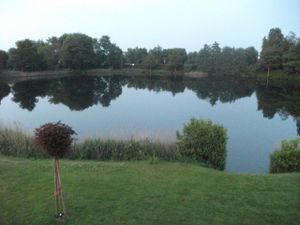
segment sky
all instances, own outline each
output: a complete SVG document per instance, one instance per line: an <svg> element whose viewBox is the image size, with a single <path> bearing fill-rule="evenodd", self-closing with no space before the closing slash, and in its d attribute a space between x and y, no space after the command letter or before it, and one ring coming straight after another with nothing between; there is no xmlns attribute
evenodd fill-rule
<svg viewBox="0 0 300 225"><path fill-rule="evenodd" d="M131 47L145 47L149 49L159 45L164 48L183 47L189 52L200 50L204 44L211 44L216 40L221 46L240 47L253 46L260 51L263 36L267 35L271 28L279 27L285 36L292 30L299 38L300 34L300 0L189 0L68 0L0 0L0 19L1 23L0 42L0 49L7 50L15 45L15 41L27 38L35 40L47 40L48 37L77 32L84 33L94 38L99 38L103 35L109 35L112 41L124 50Z"/></svg>

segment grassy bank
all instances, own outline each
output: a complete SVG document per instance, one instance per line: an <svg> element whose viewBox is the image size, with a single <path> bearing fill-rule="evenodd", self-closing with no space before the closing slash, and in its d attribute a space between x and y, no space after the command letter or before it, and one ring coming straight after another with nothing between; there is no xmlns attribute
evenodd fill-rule
<svg viewBox="0 0 300 225"><path fill-rule="evenodd" d="M62 160L62 177L65 189L65 199L69 219L64 224L80 225L85 224L187 224L289 224L300 224L300 174L254 175L243 175L231 174L184 163L174 163L160 162L153 165L147 161L133 162L111 162L77 161ZM62 224L54 219L53 176L53 160L47 159L33 160L0 156L0 225L17 225Z"/></svg>
<svg viewBox="0 0 300 225"><path fill-rule="evenodd" d="M122 140L102 139L87 139L83 141L75 143L72 145L70 150L64 158L71 159L96 160L103 161L127 161L148 160L155 161L159 160L170 161L195 162L195 159L189 157L185 157L181 155L176 143L164 143L156 142L146 139L136 139ZM41 150L35 143L33 136L16 127L12 128L0 126L0 154L8 156L31 158L38 159L45 158L45 157ZM212 165L207 162L196 162L207 167L212 167Z"/></svg>

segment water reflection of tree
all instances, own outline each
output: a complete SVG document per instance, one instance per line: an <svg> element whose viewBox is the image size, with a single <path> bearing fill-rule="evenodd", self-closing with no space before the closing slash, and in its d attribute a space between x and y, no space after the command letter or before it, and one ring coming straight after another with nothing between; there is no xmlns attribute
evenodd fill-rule
<svg viewBox="0 0 300 225"><path fill-rule="evenodd" d="M67 106L72 110L83 110L94 105L100 104L104 107L108 107L112 101L122 94L122 87L126 85L131 88L144 89L157 92L164 91L170 92L174 95L182 92L186 89L194 91L199 98L209 101L211 105L215 105L219 101L223 103L232 102L240 98L250 96L256 91L258 109L263 112L264 117L273 118L277 113L283 120L291 116L295 119L297 125L298 133L300 135L300 90L282 85L282 87L271 87L267 88L256 84L255 80L241 79L232 79L228 78L224 79L217 78L187 79L178 80L174 79L164 79L140 77L116 77L114 76L102 77L76 76L72 77L53 80L40 80L20 82L13 85L12 90L13 96L13 101L17 102L21 107L31 111L35 106L38 101L38 97L48 96L51 103L57 104L61 103ZM0 84L0 100L9 94L10 89L7 84Z"/></svg>
<svg viewBox="0 0 300 225"><path fill-rule="evenodd" d="M57 82L56 87L54 87L50 94L50 102L56 104L61 103L67 106L72 110L80 111L99 103L105 107L109 106L111 101L116 98L122 94L122 88L121 84L117 78L113 77L88 77L81 76L79 77L69 78L60 80Z"/></svg>
<svg viewBox="0 0 300 225"><path fill-rule="evenodd" d="M266 88L263 86L258 86L256 92L257 98L258 110L261 110L264 116L271 119L277 114L279 115L281 119L286 119L290 116L292 116L296 122L297 130L298 135L300 136L300 90L296 89L291 89L287 86L277 87L270 87Z"/></svg>
<svg viewBox="0 0 300 225"><path fill-rule="evenodd" d="M251 96L255 89L255 81L247 79L232 79L228 78L224 79L216 78L202 78L204 79L192 80L188 80L185 85L190 89L194 91L200 99L204 99L210 102L211 105L215 105L218 100L223 103L232 102L238 99L244 97Z"/></svg>
<svg viewBox="0 0 300 225"><path fill-rule="evenodd" d="M10 92L10 88L7 84L3 83L0 83L0 106L1 104L2 99L3 99L7 96L8 96Z"/></svg>
<svg viewBox="0 0 300 225"><path fill-rule="evenodd" d="M286 119L290 115L296 118L300 118L300 91L294 90L289 90L285 88L271 88L273 87L266 88L262 86L258 86L256 92L258 104L258 110L262 110L264 116L271 119L277 113L282 119Z"/></svg>
<svg viewBox="0 0 300 225"><path fill-rule="evenodd" d="M61 79L57 81L49 91L48 93L50 97L49 102L56 104L62 103L67 106L72 110L80 111L85 109L95 104L94 94L95 84L94 80L87 77L82 76L78 77L74 77L65 79Z"/></svg>
<svg viewBox="0 0 300 225"><path fill-rule="evenodd" d="M12 92L14 96L12 100L17 103L19 103L20 107L29 111L32 111L35 107L35 106L38 101L37 97L43 97L47 95L47 91L49 86L49 81L45 80L32 80L30 81L15 83L12 88Z"/></svg>
<svg viewBox="0 0 300 225"><path fill-rule="evenodd" d="M177 93L181 93L185 91L186 86L185 82L182 81L182 79L162 79L156 78L152 79L146 78L128 78L126 83L129 88L144 89L157 92L166 91L170 92L174 95L173 96L177 94Z"/></svg>
<svg viewBox="0 0 300 225"><path fill-rule="evenodd" d="M111 101L122 94L122 81L121 83L117 77L95 77L80 76L53 80L43 80L25 81L13 84L12 93L14 94L13 101L19 103L20 107L27 110L32 111L38 101L38 97L49 96L49 103L57 104L61 103L67 106L72 110L80 111L99 103L105 107L109 106Z"/></svg>

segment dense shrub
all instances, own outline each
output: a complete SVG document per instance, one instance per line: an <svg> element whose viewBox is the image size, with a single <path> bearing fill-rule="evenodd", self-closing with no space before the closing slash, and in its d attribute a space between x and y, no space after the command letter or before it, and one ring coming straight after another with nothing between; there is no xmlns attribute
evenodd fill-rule
<svg viewBox="0 0 300 225"><path fill-rule="evenodd" d="M222 126L213 124L211 121L207 121L199 120L193 118L189 123L184 126L183 133L181 134L177 132L178 145L181 155L185 157L191 158L197 161L207 163L211 165L214 168L222 170L225 168L226 152L227 134L227 130Z"/></svg>
<svg viewBox="0 0 300 225"><path fill-rule="evenodd" d="M69 151L71 144L73 140L72 135L74 135L75 131L69 126L59 122L55 123L47 123L43 125L35 130L35 140L36 142L42 149L46 154L52 156L56 158L61 158Z"/></svg>
<svg viewBox="0 0 300 225"><path fill-rule="evenodd" d="M270 171L271 173L292 172L300 172L300 138L295 138L297 139L287 140L283 140L281 144L281 148L276 150L271 154Z"/></svg>

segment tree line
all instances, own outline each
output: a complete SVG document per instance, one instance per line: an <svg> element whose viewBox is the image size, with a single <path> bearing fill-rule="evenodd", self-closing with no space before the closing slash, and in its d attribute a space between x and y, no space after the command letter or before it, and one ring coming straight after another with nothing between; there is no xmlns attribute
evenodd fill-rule
<svg viewBox="0 0 300 225"><path fill-rule="evenodd" d="M221 48L217 41L211 45L206 44L198 51L188 53L184 48L174 48L164 49L159 46L149 50L145 48L129 48L124 53L121 48L111 41L109 36L103 36L99 39L93 38L81 33L63 34L62 36L48 38L47 41L34 41L28 39L17 41L15 48L10 48L7 52L0 50L0 69L6 69L26 71L32 71L53 70L65 68L78 70L97 68L105 68L118 69L126 67L131 67L147 69L165 69L175 71L179 70L192 71L199 71L206 72L211 75L246 75L258 70L266 70L283 69L291 73L300 73L300 41L293 32L285 37L279 28L272 28L267 37L263 37L262 50L259 55L254 47L243 48L225 47Z"/></svg>

